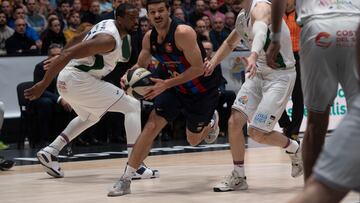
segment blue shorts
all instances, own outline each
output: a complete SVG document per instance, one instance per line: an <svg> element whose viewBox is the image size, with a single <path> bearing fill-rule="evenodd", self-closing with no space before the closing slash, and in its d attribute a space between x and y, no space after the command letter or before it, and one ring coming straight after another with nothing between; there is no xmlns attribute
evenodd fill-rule
<svg viewBox="0 0 360 203"><path fill-rule="evenodd" d="M186 95L179 92L172 88L172 89L167 90L155 98L154 102L154 106L156 113L164 118L169 122L173 121L179 114L181 112L185 115L187 129L194 133L198 133L202 131L204 127L208 125L213 115L218 103L219 97L219 93L218 89L213 89L206 92L202 94L190 95Z"/></svg>

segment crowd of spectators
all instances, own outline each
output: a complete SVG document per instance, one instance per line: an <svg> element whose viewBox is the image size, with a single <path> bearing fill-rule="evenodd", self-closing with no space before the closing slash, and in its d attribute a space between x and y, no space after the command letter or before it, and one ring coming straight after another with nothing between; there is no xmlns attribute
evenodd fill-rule
<svg viewBox="0 0 360 203"><path fill-rule="evenodd" d="M102 20L111 18L114 7L128 0L114 0L114 3L109 0L2 0L0 14L0 55L46 55L50 44L55 43L64 46L77 34L87 26L91 26ZM197 30L201 38L211 41L214 46L215 51L229 34L234 25L235 18L240 10L239 5L235 5L233 0L171 0L172 18L182 21ZM147 19L147 14L144 0L131 0L139 10L139 16L141 28L143 33L151 27Z"/></svg>

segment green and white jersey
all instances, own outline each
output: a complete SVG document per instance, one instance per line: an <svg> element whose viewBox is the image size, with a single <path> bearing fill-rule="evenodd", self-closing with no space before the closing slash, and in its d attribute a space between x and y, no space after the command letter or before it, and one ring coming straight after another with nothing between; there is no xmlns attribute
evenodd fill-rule
<svg viewBox="0 0 360 203"><path fill-rule="evenodd" d="M329 18L338 16L355 15L360 15L360 0L296 0L297 22L301 25L314 18Z"/></svg>
<svg viewBox="0 0 360 203"><path fill-rule="evenodd" d="M271 2L267 0L253 0L250 10L250 13L247 13L244 9L238 14L235 25L235 29L240 36L246 46L251 49L254 36L252 30L253 25L253 21L250 14L253 10L257 3L262 2L266 3L271 4ZM284 20L282 22L281 38L280 42L281 44L281 48L278 56L276 60L278 64L280 69L287 69L294 68L295 64L295 60L293 55L291 39L289 30ZM258 68L260 69L264 67L269 67L266 63L266 51L271 41L270 42L271 24L268 29L265 45L263 49L259 54L257 62Z"/></svg>
<svg viewBox="0 0 360 203"><path fill-rule="evenodd" d="M131 39L130 35L126 35L122 40L120 35L115 23L115 20L104 20L95 25L88 33L83 40L84 41L89 40L93 38L99 34L108 34L112 36L116 41L116 47L111 51L107 53L101 54L96 54L96 55L78 59L71 60L67 66L76 68L82 71L87 72L97 78L102 78L111 72L115 67L118 62L126 62L129 60L131 51L131 44L130 46ZM128 53L123 55L123 42L128 43L127 50Z"/></svg>

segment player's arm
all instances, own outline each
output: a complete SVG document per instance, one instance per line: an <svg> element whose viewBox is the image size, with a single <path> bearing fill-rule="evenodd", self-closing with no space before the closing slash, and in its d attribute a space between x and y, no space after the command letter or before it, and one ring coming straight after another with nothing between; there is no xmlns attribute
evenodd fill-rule
<svg viewBox="0 0 360 203"><path fill-rule="evenodd" d="M272 26L272 33L270 36L271 42L267 50L266 55L267 62L268 66L273 68L277 68L276 62L275 61L281 47L280 46L281 31L282 19L286 9L286 1L284 0L273 0L272 3L272 10L271 12L272 18L271 22Z"/></svg>
<svg viewBox="0 0 360 203"><path fill-rule="evenodd" d="M197 40L196 32L190 27L186 25L179 25L175 32L175 38L176 46L183 52L185 57L191 66L187 70L175 77L168 79L165 81L167 88L170 88L187 82L204 74L203 61L200 49L198 45Z"/></svg>
<svg viewBox="0 0 360 203"><path fill-rule="evenodd" d="M144 35L142 43L142 49L139 55L137 62L133 67L134 68L140 67L147 68L151 61L152 55L151 56L150 43L150 38L151 30Z"/></svg>
<svg viewBox="0 0 360 203"><path fill-rule="evenodd" d="M25 91L25 97L31 100L38 98L48 86L56 75L66 66L71 59L75 59L82 58L90 56L101 53L106 53L113 50L116 46L116 42L114 38L110 35L106 34L100 34L89 40L84 41L73 46L67 49L64 49L62 53L58 57L54 57L46 61L45 67L48 69L43 79L31 88Z"/></svg>

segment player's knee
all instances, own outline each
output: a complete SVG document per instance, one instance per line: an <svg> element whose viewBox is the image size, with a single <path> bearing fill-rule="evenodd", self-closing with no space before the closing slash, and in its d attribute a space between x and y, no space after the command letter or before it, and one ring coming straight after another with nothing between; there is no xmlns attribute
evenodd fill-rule
<svg viewBox="0 0 360 203"><path fill-rule="evenodd" d="M242 128L245 123L246 123L246 119L242 116L240 112L236 112L234 110L230 117L228 121L228 124L229 128L233 128L236 127Z"/></svg>
<svg viewBox="0 0 360 203"><path fill-rule="evenodd" d="M130 97L129 98L129 99L127 103L128 105L128 112L134 112L138 111L139 112L141 111L141 107L140 103L137 99Z"/></svg>
<svg viewBox="0 0 360 203"><path fill-rule="evenodd" d="M248 135L255 141L261 144L264 144L266 139L267 139L267 133L260 131L251 127L249 128L248 129Z"/></svg>

